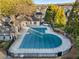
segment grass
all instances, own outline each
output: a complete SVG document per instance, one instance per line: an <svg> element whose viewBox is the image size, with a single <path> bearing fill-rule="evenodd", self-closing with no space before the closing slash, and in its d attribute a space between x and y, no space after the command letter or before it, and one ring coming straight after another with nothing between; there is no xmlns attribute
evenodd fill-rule
<svg viewBox="0 0 79 59"><path fill-rule="evenodd" d="M0 48L3 49L7 49L7 48L9 45L11 41L0 41Z"/></svg>
<svg viewBox="0 0 79 59"><path fill-rule="evenodd" d="M75 45L77 49L77 58L75 59L79 59L79 37L78 35L75 41Z"/></svg>

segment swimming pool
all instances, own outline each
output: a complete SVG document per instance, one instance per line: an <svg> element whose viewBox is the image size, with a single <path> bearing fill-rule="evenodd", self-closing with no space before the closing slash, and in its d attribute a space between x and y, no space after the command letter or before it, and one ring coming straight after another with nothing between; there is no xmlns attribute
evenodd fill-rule
<svg viewBox="0 0 79 59"><path fill-rule="evenodd" d="M23 39L22 44L21 42L20 48L27 48L40 49L40 48L44 49L47 48L45 49L55 48L61 45L62 43L61 39L55 35L49 34L44 34L44 37L43 38L37 37L34 35L30 34L26 34Z"/></svg>
<svg viewBox="0 0 79 59"><path fill-rule="evenodd" d="M48 28L46 27L36 27L32 28L34 27L30 28L29 26L29 28L26 32L24 31L18 40L17 39L11 47L10 46L9 52L11 56L18 57L54 57L61 56L65 54L70 51L71 47L71 43L69 39L66 37L60 34L56 33L53 31L52 32L48 26Z"/></svg>

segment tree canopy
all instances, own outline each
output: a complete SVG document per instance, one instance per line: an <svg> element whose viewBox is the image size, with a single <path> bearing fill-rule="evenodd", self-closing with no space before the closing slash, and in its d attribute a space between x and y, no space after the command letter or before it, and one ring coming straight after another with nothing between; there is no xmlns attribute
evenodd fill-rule
<svg viewBox="0 0 79 59"><path fill-rule="evenodd" d="M33 14L31 13L35 10L35 6L32 2L32 0L0 0L0 11L1 9L0 13L3 15L7 15L18 14L27 14L25 15L29 14Z"/></svg>
<svg viewBox="0 0 79 59"><path fill-rule="evenodd" d="M69 16L66 28L66 32L70 33L68 34L73 34L75 36L79 35L79 29L78 31L79 27L79 7L78 9L79 5L79 2L76 2L73 7L70 13L70 16Z"/></svg>
<svg viewBox="0 0 79 59"><path fill-rule="evenodd" d="M9 15L14 14L14 4L12 0L0 0L0 6L1 4L0 9L1 10L0 13L3 15Z"/></svg>
<svg viewBox="0 0 79 59"><path fill-rule="evenodd" d="M45 17L45 21L50 23L51 22L55 24L61 26L66 24L66 17L64 11L64 9L56 5L49 5L47 9ZM51 21L51 20L52 20L53 21Z"/></svg>
<svg viewBox="0 0 79 59"><path fill-rule="evenodd" d="M56 15L55 18L55 23L58 25L63 26L61 25L66 25L66 17L64 11L64 9L60 7L60 9L59 7Z"/></svg>
<svg viewBox="0 0 79 59"><path fill-rule="evenodd" d="M66 24L65 32L66 32L71 35L74 39L75 45L78 51L79 49L79 2L75 2L75 4L73 6L72 11L71 9L70 15L68 19L67 26ZM77 52L78 54L77 55L77 59L79 59L79 51Z"/></svg>

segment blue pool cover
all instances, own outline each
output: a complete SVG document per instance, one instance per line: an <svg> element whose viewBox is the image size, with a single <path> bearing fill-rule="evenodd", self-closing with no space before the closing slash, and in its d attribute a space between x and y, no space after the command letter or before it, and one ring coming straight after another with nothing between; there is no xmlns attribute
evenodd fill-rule
<svg viewBox="0 0 79 59"><path fill-rule="evenodd" d="M43 48L41 49L48 48L46 49L51 48L55 48L61 45L62 43L61 39L57 36L55 35L49 34L45 34L43 38L37 37L34 35L30 34L26 34L20 46L20 48L32 48L39 49Z"/></svg>
<svg viewBox="0 0 79 59"><path fill-rule="evenodd" d="M30 29L30 34L26 34L23 39L22 44L21 42L20 48L55 48L61 45L62 43L61 39L57 36L52 34L46 34L45 31L47 28L31 28L34 30L39 31L39 32L35 32L31 30ZM41 31L43 33L45 34L40 34Z"/></svg>

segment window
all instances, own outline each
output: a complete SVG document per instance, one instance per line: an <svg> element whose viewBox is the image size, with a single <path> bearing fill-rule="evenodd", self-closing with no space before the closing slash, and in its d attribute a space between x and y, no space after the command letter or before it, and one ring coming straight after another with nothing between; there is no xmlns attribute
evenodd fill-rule
<svg viewBox="0 0 79 59"><path fill-rule="evenodd" d="M36 24L36 22L33 23Z"/></svg>
<svg viewBox="0 0 79 59"><path fill-rule="evenodd" d="M27 22L26 23L27 25Z"/></svg>

